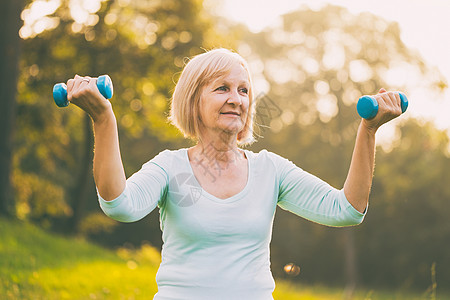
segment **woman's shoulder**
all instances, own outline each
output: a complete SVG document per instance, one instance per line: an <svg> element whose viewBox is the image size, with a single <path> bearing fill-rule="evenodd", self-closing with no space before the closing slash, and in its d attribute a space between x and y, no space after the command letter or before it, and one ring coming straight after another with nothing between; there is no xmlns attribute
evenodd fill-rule
<svg viewBox="0 0 450 300"><path fill-rule="evenodd" d="M166 149L160 152L154 157L144 164L144 166L151 164L156 164L164 169L170 168L171 166L179 164L182 161L184 161L186 154L187 149L186 148L182 148L180 149L172 150Z"/></svg>
<svg viewBox="0 0 450 300"><path fill-rule="evenodd" d="M252 159L256 161L263 162L269 162L274 164L278 164L282 161L286 161L286 159L279 155L273 152L269 151L265 149L263 149L258 152L254 152L250 150L245 150L246 154Z"/></svg>
<svg viewBox="0 0 450 300"><path fill-rule="evenodd" d="M272 169L280 178L284 178L287 174L294 170L298 170L303 171L302 169L295 164L290 160L280 155L270 151L264 149L256 153L249 150L249 155L251 156L255 166L260 169L264 170L264 172L270 172Z"/></svg>

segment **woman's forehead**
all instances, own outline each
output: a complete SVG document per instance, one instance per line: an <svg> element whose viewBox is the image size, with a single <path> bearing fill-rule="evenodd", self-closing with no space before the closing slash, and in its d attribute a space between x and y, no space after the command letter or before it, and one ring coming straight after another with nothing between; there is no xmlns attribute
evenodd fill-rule
<svg viewBox="0 0 450 300"><path fill-rule="evenodd" d="M212 84L219 82L228 82L233 83L237 82L239 84L245 84L249 85L249 75L247 71L243 66L239 64L234 64L227 72L223 73L216 77L213 77L211 81L209 82Z"/></svg>

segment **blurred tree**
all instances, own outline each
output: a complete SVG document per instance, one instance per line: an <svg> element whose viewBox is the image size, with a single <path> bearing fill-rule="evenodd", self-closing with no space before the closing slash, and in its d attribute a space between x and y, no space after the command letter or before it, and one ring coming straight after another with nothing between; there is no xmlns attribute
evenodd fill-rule
<svg viewBox="0 0 450 300"><path fill-rule="evenodd" d="M21 23L19 16L24 4L21 0L5 0L0 3L0 129L0 214L5 215L10 215L12 210L13 202L11 179L11 163L16 101L16 91L20 50L20 41L18 33Z"/></svg>
<svg viewBox="0 0 450 300"><path fill-rule="evenodd" d="M97 1L32 2L22 13L25 23L20 32L25 41L19 86L19 123L14 164L16 189L19 195L17 204L19 216L40 220L72 217L71 227L75 230L86 215L86 208L94 206L98 209L91 171L92 153L92 134L88 118L79 110L72 107L63 110L56 108L51 99L51 88L55 82L65 81L76 74L96 76L107 73L113 78L115 95L112 100L118 121L125 168L128 175L167 145L180 144L180 136L175 128L167 125L166 117L169 101L174 84L174 76L184 64L184 58L203 51L198 45L208 46L207 39L213 36L210 19L202 11L202 2L197 0L183 1L147 1L139 0ZM47 181L53 193L41 194L42 189L30 183L34 181ZM18 187L28 179L30 189L22 190ZM131 149L126 143L133 144Z"/></svg>
<svg viewBox="0 0 450 300"><path fill-rule="evenodd" d="M141 222L119 226L109 235L96 230L111 230L112 223L99 214L91 173L91 135L86 117L81 111L72 107L64 110L55 107L51 98L51 88L55 82L65 81L75 74L95 76L108 73L114 81L115 95L112 100L118 121L124 164L128 175L162 149L186 145L174 128L168 125L165 118L168 108L168 99L185 57L202 51L199 47L223 46L234 48L234 39L239 38L243 41L237 49L250 62L257 92L262 92L256 118L262 136L252 149L266 148L291 159L303 168L337 186L341 187L346 175L358 123L355 107L359 95L374 93L382 86L391 89L400 89L415 84L410 78L422 78L427 69L420 59L402 44L397 26L368 14L353 16L343 9L328 7L319 12L301 11L284 16L283 26L271 28L259 34L251 34L243 26L229 34L224 26L214 27L202 8L201 1L145 1L141 0L93 1L49 1L45 15L38 15L32 3L22 13L26 25L21 30L21 37L26 39L19 83L17 131L13 164L13 180L16 192L16 208L18 216L42 221L73 216L79 204L78 229L106 244L121 244L126 241L138 244L145 238L157 246L160 240L157 218L157 211ZM435 261L439 281L448 279L449 262L445 252L448 247L448 224L444 201L448 199L447 176L442 176L449 161L441 151L446 140L432 128L407 123L401 132L404 142L420 131L422 147L409 157L406 148L397 153L397 148L407 144L395 144L391 153L379 153L370 211L365 224L351 229L357 247L346 248L355 265L359 265L361 282L395 286L420 286L424 284L430 261ZM293 261L300 265L302 281L325 282L330 285L344 283L343 268L344 246L351 244L340 234L341 230L315 225L279 209L276 217L272 247L272 263L274 275L280 277L283 264ZM417 187L409 190L409 170L415 175ZM408 159L419 158L419 169L412 166ZM228 39L217 39L217 32L228 35ZM406 241L410 232L417 232L418 236ZM405 204L404 195L408 195L408 210ZM385 243L388 236L393 242Z"/></svg>
<svg viewBox="0 0 450 300"><path fill-rule="evenodd" d="M438 288L449 289L445 282L450 282L450 258L448 251L450 244L450 221L448 217L450 210L449 202L450 196L450 174L448 170L450 166L450 140L446 132L435 129L432 124L411 120L400 127L397 132L399 139L386 151L378 151L379 162L375 173L371 205L371 213L368 217L364 229L358 237L360 248L364 256L359 259L360 266L371 272L363 272L364 282L377 286L391 284L406 289L420 288L425 289L431 285L431 268L435 262Z"/></svg>
<svg viewBox="0 0 450 300"><path fill-rule="evenodd" d="M257 151L265 147L290 159L306 170L316 175L337 187L342 187L347 174L359 120L355 106L357 99L363 94L375 94L382 87L391 90L402 90L415 84L409 78L425 79L429 71L421 59L402 43L398 26L370 14L352 15L343 8L329 6L319 11L302 10L284 15L279 24L256 34L248 32L242 36L239 52L247 58L254 73L255 88L261 92L260 100L264 105L257 108L256 123L260 124L259 134L263 137L251 148ZM294 215L279 210L277 214L272 247L274 274L281 276L282 266L291 261L298 262L309 278L333 284L341 284L346 277L348 297L350 297L360 275L358 271L356 241L355 232L361 231L364 226L340 230L305 223ZM267 102L273 109L267 115ZM238 31L246 32L241 26Z"/></svg>

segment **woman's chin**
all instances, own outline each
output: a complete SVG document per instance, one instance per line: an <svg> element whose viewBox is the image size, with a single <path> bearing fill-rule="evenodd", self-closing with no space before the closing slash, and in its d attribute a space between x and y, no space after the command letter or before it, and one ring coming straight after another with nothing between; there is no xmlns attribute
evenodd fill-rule
<svg viewBox="0 0 450 300"><path fill-rule="evenodd" d="M223 126L221 126L222 131L231 134L237 134L241 131L242 131L244 127L242 123L240 122L235 122L239 124L226 124Z"/></svg>
<svg viewBox="0 0 450 300"><path fill-rule="evenodd" d="M245 127L241 120L236 120L233 122L219 122L215 124L216 125L208 128L210 129L204 128L201 130L205 133L209 131L210 133L214 135L218 134L222 136L222 135L233 136L233 135L237 136L244 128Z"/></svg>

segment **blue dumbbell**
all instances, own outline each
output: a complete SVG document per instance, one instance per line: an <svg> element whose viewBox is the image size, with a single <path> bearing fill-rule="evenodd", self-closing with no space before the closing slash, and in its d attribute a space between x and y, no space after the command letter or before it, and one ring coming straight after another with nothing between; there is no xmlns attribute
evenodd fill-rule
<svg viewBox="0 0 450 300"><path fill-rule="evenodd" d="M55 102L58 107L66 107L69 105L69 101L67 99L67 87L65 83L59 83L54 85L53 90L53 97ZM113 94L113 87L111 78L107 75L102 75L97 78L97 87L99 91L106 99L110 99Z"/></svg>
<svg viewBox="0 0 450 300"><path fill-rule="evenodd" d="M375 117L378 111L378 104L374 96L363 96L358 100L357 107L357 111L360 116L365 119L371 119ZM401 106L402 112L403 114L406 110L408 106L408 100L405 94L401 92L398 92L399 95L401 100Z"/></svg>

